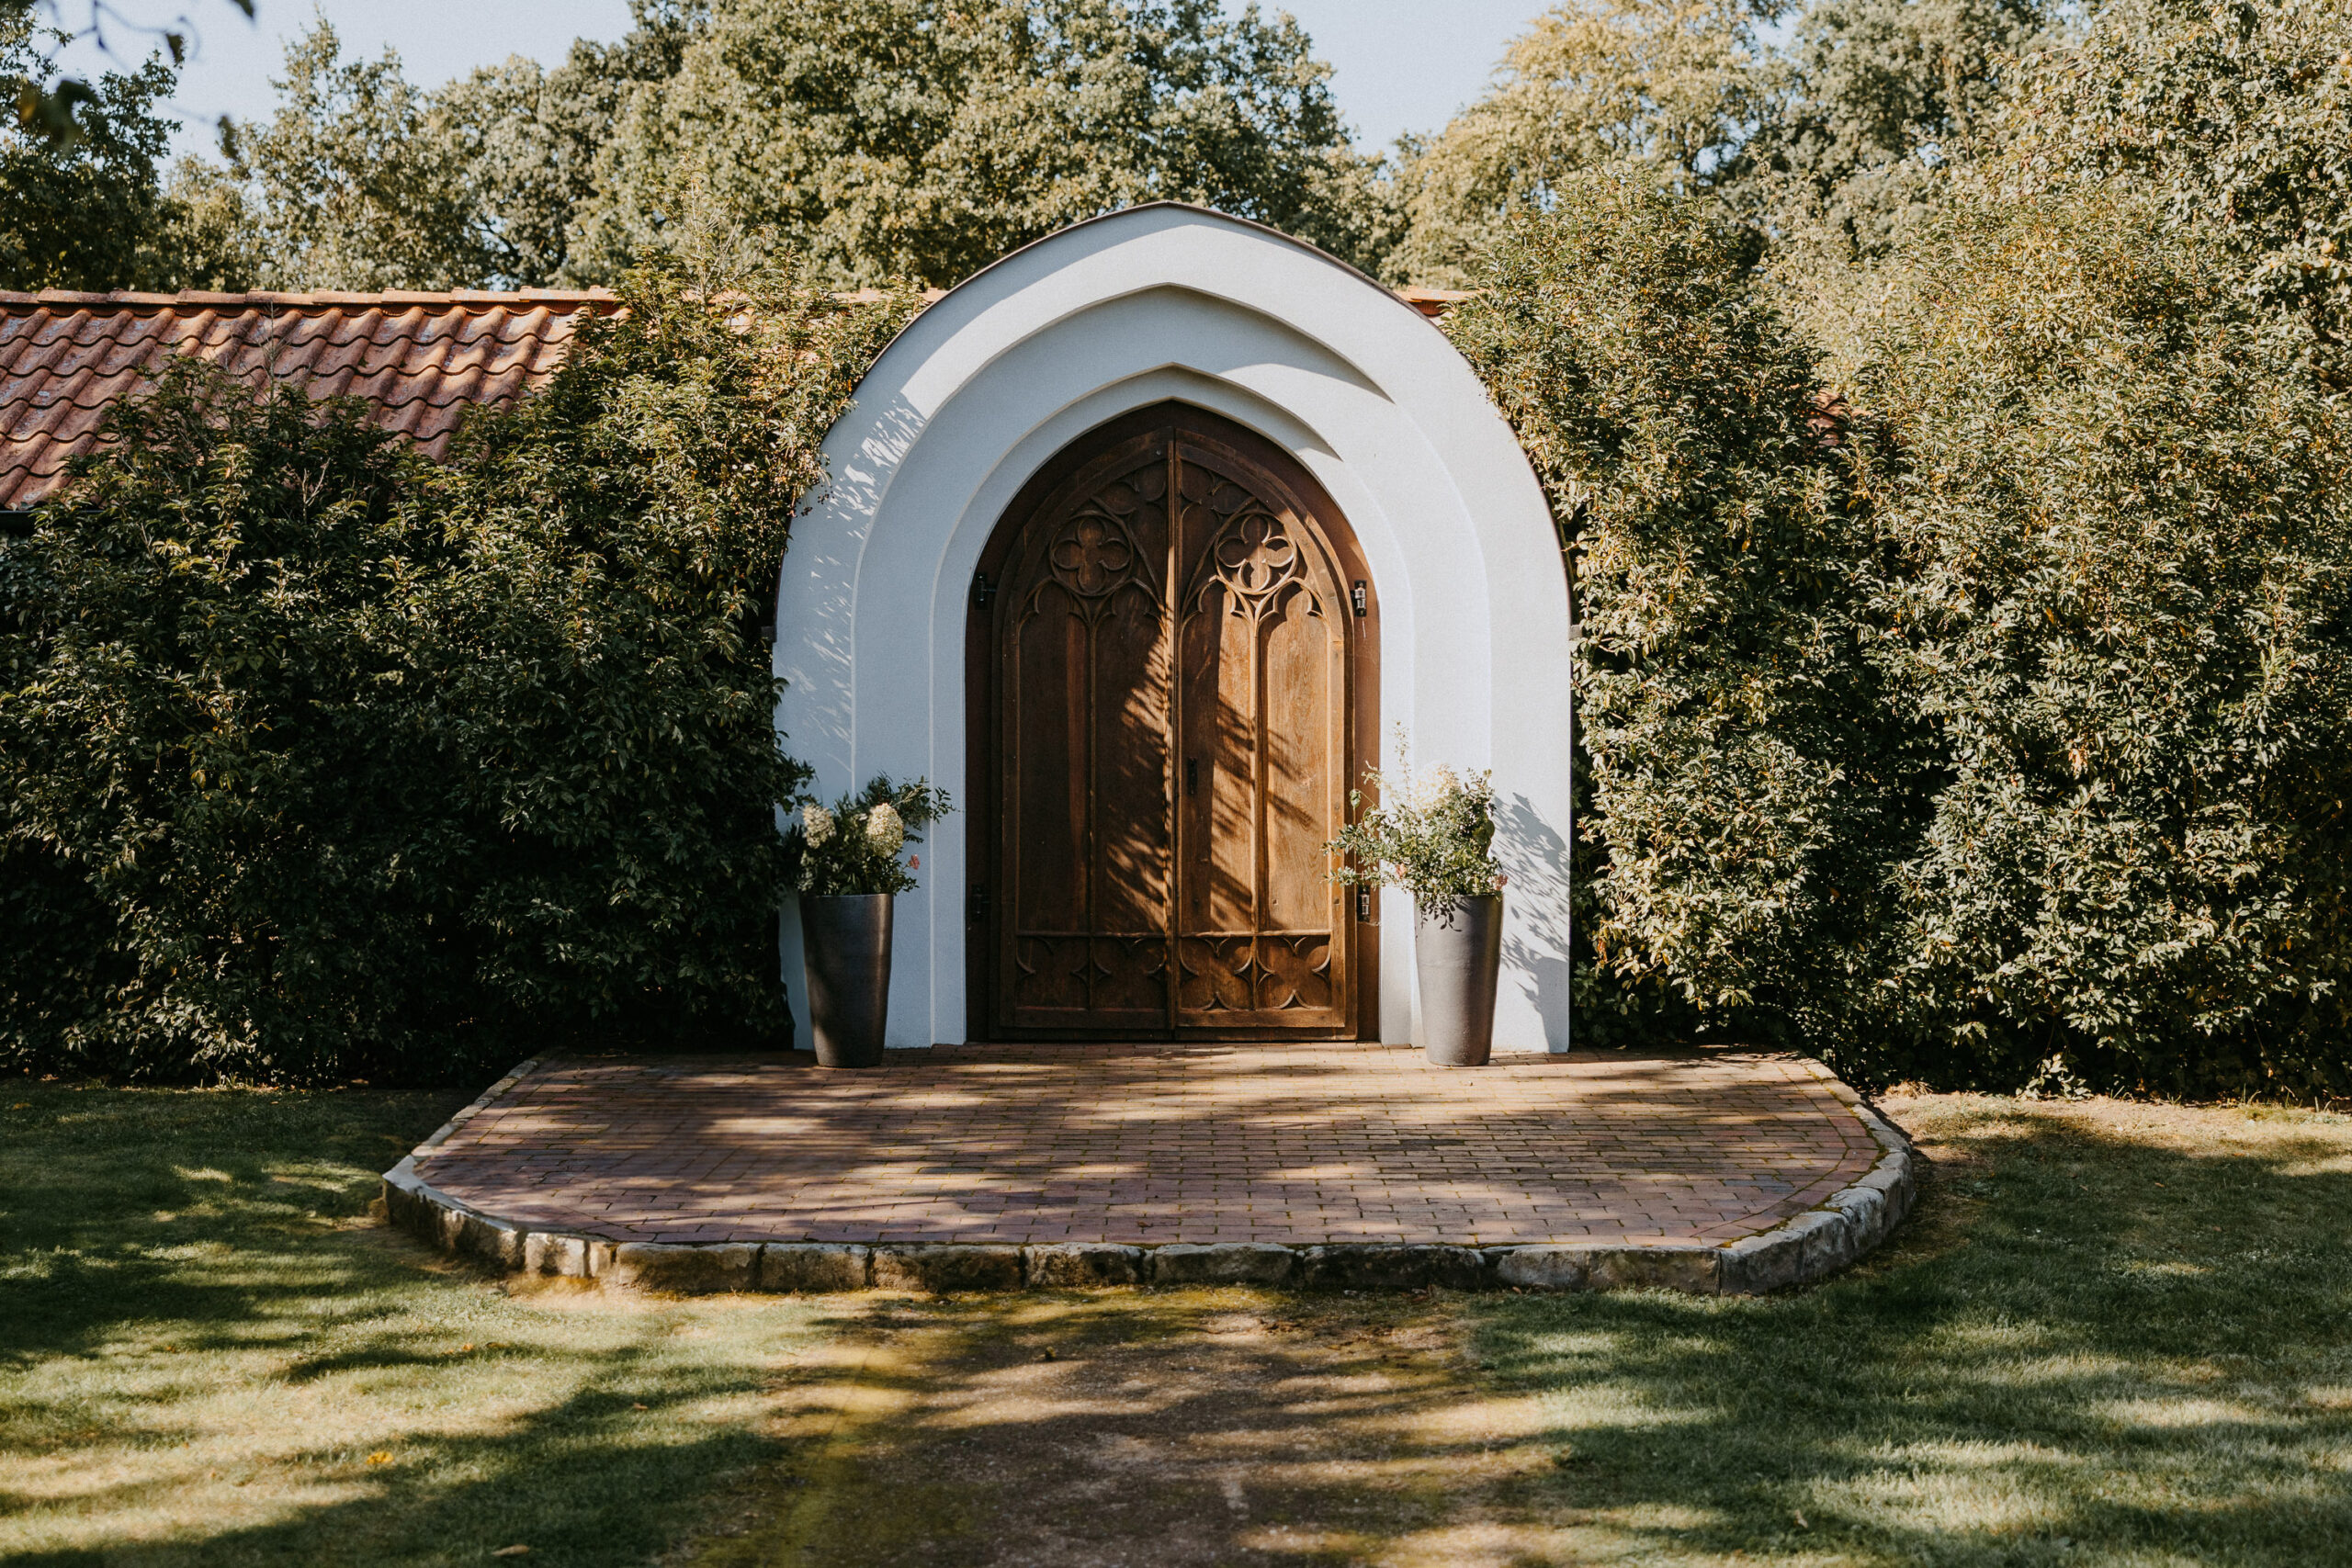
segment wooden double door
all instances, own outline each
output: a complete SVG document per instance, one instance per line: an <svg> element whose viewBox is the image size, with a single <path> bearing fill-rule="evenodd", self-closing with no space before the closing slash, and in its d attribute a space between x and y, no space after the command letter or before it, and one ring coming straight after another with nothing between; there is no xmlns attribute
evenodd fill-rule
<svg viewBox="0 0 2352 1568"><path fill-rule="evenodd" d="M1357 1037L1372 980L1354 892L1329 881L1330 853L1374 725L1376 604L1352 536L1331 501L1289 454L1237 425L1186 405L1167 404L1126 417L1073 442L1026 487L995 531L977 577L970 647L974 867L969 921L975 1038Z"/></svg>

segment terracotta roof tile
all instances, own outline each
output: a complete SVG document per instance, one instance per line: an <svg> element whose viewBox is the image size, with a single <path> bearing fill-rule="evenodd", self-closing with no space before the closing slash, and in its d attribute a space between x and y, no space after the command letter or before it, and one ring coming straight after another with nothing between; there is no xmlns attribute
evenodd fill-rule
<svg viewBox="0 0 2352 1568"><path fill-rule="evenodd" d="M1471 298L1476 291L1406 286L1393 290L1398 297L1426 316L1433 319L1441 317L1464 299Z"/></svg>
<svg viewBox="0 0 2352 1568"><path fill-rule="evenodd" d="M484 292L90 294L49 291L37 295L0 291L0 508L29 506L56 488L69 457L94 448L106 407L141 389L142 377L181 354L202 356L252 384L300 384L317 396L349 392L377 406L384 425L412 436L428 453L440 456L466 407L509 402L548 379L583 316L618 309L610 292L533 289L511 293Z"/></svg>
<svg viewBox="0 0 2352 1568"><path fill-rule="evenodd" d="M0 510L32 505L58 486L70 457L95 448L103 412L117 400L139 394L144 374L161 369L175 355L198 355L251 384L298 384L317 396L349 393L374 405L384 426L410 435L429 456L443 456L465 408L507 403L545 383L560 363L582 318L619 309L610 291L526 291L145 293L0 292ZM1408 288L1396 291L1410 305L1434 318L1469 296L1463 291ZM845 304L880 297L870 291L840 297Z"/></svg>

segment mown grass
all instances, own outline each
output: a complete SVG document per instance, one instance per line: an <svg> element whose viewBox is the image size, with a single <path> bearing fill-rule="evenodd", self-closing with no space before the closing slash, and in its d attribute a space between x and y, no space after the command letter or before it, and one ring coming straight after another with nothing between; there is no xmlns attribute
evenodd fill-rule
<svg viewBox="0 0 2352 1568"><path fill-rule="evenodd" d="M1550 1550L1595 1562L1769 1562L1869 1564L2298 1565L2352 1562L2352 1120L2290 1111L2029 1104L1973 1097L1923 1097L1890 1104L1936 1163L1922 1215L1886 1254L1829 1285L1777 1299L1706 1302L1657 1294L1491 1301L1472 1306L1476 1352L1501 1387L1535 1394L1551 1458L1510 1488L1509 1513L1546 1526Z"/></svg>
<svg viewBox="0 0 2352 1568"><path fill-rule="evenodd" d="M888 1298L651 1300L553 1290L513 1295L368 1221L377 1172L448 1112L453 1097L85 1089L0 1081L0 1560L13 1565L447 1564L527 1543L530 1561L595 1565L673 1559L873 1562L886 1535L895 1562L1094 1564L1120 1508L1119 1551L1134 1563L1644 1564L2290 1566L2352 1559L2352 1119L2313 1113L1924 1097L1889 1104L1934 1162L1920 1215L1878 1258L1821 1287L1761 1301L1702 1301L1652 1292L1604 1297L1294 1298L1265 1292L1035 1296L923 1304Z"/></svg>
<svg viewBox="0 0 2352 1568"><path fill-rule="evenodd" d="M0 1079L0 1559L17 1568L163 1568L181 1564L434 1564L486 1562L496 1550L527 1544L530 1562L639 1563L680 1536L704 1499L774 1450L762 1418L768 1388L796 1352L822 1336L816 1308L790 1301L618 1302L554 1292L524 1298L437 1259L366 1218L379 1172L447 1116L458 1097L351 1091L321 1094L78 1088Z"/></svg>

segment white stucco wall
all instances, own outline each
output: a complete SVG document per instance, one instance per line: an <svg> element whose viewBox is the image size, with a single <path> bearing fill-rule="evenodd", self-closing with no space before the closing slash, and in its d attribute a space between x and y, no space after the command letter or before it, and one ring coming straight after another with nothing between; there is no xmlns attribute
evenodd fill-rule
<svg viewBox="0 0 2352 1568"><path fill-rule="evenodd" d="M815 789L828 800L880 773L927 777L966 801L965 636L972 574L1002 511L1035 470L1079 434L1125 412L1173 398L1224 414L1294 452L1348 515L1381 596L1381 724L1408 728L1417 762L1491 768L1502 809L1497 850L1510 874L1498 1048L1566 1050L1569 1038L1568 848L1570 801L1569 614L1565 571L1547 506L1525 457L1469 368L1429 320L1350 267L1264 228L1197 209L1165 204L1131 209L1069 229L1007 257L933 304L879 359L825 445L832 483L797 527L780 575L775 670L789 682L776 716L788 750L816 767ZM965 1039L967 817L957 813L922 846L922 888L899 899L888 1043L910 1047ZM1408 1042L1415 1035L1410 901L1385 894L1380 930L1382 1038ZM797 913L786 911L786 976L805 1026Z"/></svg>

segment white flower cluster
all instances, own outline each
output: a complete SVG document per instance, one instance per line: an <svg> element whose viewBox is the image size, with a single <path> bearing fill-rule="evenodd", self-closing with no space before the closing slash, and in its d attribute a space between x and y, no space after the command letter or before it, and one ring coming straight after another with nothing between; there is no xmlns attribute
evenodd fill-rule
<svg viewBox="0 0 2352 1568"><path fill-rule="evenodd" d="M819 847L831 839L836 829L836 822L832 814L823 807L812 802L805 805L803 809L804 831L807 844L812 848Z"/></svg>
<svg viewBox="0 0 2352 1568"><path fill-rule="evenodd" d="M895 856L905 844L905 830L902 819L893 806L886 801L874 806L866 815L865 834L885 855Z"/></svg>
<svg viewBox="0 0 2352 1568"><path fill-rule="evenodd" d="M1423 813L1434 811L1447 803L1464 787L1462 781L1452 767L1442 764L1415 777L1411 787L1409 803L1413 810Z"/></svg>

